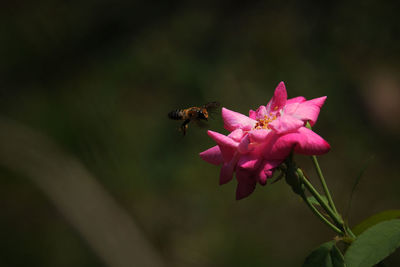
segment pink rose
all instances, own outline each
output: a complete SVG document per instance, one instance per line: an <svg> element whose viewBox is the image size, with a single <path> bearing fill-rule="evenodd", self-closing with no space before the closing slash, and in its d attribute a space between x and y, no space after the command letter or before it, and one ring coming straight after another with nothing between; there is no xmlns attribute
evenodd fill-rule
<svg viewBox="0 0 400 267"><path fill-rule="evenodd" d="M330 145L321 137L305 126L308 121L313 126L318 118L320 109L326 100L326 96L306 101L304 97L299 97L288 99L285 86L282 81L275 90L274 95L266 106L260 106L256 111L250 110L249 117L222 107L222 115L224 122L224 128L231 132L228 136L212 131L208 131L208 135L216 141L217 145L205 151L200 153L200 157L207 162L217 165L222 165L220 176L220 185L230 182L235 172L238 183L236 193L236 199L241 199L251 194L254 190L257 183L265 186L268 178L272 177L274 171L286 158L292 152L308 155L320 155L326 153L330 150Z"/></svg>

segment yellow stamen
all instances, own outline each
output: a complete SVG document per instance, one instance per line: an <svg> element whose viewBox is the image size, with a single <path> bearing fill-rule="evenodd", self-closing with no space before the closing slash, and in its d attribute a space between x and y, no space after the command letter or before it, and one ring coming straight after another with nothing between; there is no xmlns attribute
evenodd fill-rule
<svg viewBox="0 0 400 267"><path fill-rule="evenodd" d="M275 115L271 116L271 113L270 116L266 115L262 119L258 119L256 125L255 124L254 129L270 129L269 124L271 122L277 118L277 116Z"/></svg>

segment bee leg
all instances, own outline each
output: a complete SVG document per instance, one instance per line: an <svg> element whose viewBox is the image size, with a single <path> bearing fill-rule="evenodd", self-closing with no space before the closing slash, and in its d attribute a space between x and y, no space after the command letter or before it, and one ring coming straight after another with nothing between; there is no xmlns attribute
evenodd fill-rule
<svg viewBox="0 0 400 267"><path fill-rule="evenodd" d="M183 135L187 134L186 133L186 129L188 128L188 124L190 121L190 119L185 120L182 124L181 127L181 128L183 132Z"/></svg>

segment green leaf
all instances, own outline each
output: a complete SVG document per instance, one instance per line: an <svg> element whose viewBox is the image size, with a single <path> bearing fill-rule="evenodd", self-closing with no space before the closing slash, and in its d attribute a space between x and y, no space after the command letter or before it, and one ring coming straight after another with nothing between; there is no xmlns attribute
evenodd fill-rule
<svg viewBox="0 0 400 267"><path fill-rule="evenodd" d="M358 236L359 235L367 229L374 225L383 221L385 221L395 219L399 219L400 217L400 210L388 210L376 214L366 219L354 227L352 230L353 233Z"/></svg>
<svg viewBox="0 0 400 267"><path fill-rule="evenodd" d="M316 205L320 205L320 203L316 200L314 196L311 196L307 197L307 198L311 204ZM328 205L328 201L326 197L327 196L322 195L321 196L324 202L326 202Z"/></svg>
<svg viewBox="0 0 400 267"><path fill-rule="evenodd" d="M320 266L329 267L345 267L343 256L340 251L336 246L334 241L330 241L325 243L324 243L317 248L308 256L303 264L303 267L322 267Z"/></svg>
<svg viewBox="0 0 400 267"><path fill-rule="evenodd" d="M357 238L348 249L345 255L345 262L348 267L365 267L372 266L378 263L395 251L400 245L400 219L395 219L379 223L369 228L362 233Z"/></svg>

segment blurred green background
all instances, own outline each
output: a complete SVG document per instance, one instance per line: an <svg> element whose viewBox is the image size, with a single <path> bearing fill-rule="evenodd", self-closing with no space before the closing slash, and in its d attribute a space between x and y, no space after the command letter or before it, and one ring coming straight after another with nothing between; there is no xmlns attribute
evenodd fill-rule
<svg viewBox="0 0 400 267"><path fill-rule="evenodd" d="M276 85L283 80L286 84L289 97L302 95L309 99L327 95L327 100L314 129L332 145L332 151L319 159L338 207L344 215L354 180L366 162L370 162L353 199L349 220L352 226L378 211L399 208L400 88L400 30L398 1L272 1L104 1L8 1L0 5L0 115L3 121L1 143L8 148L6 155L0 158L0 266L143 266L133 260L121 265L115 264L93 247L106 243L95 238L109 231L95 231L90 242L79 223L95 226L103 221L82 214L72 218L66 210L74 211L79 205L68 205L81 196L91 197L77 179L71 188L78 189L63 193L61 178L67 169L57 162L49 173L44 166L58 160L39 143L20 141L38 135L44 143L49 142L88 171L114 203L140 230L143 240L136 242L140 254L143 246L157 255L166 266L300 266L307 254L317 245L334 237L334 233L317 219L283 181L257 189L249 198L235 202L236 181L218 187L219 168L201 161L198 153L214 145L205 130L191 125L185 138L178 130L179 122L167 120L168 111L217 100L225 107L243 113L268 102ZM309 157L297 156L297 160L313 181L317 182ZM110 236L116 230L126 231L114 215L110 217ZM209 125L214 130L225 133L218 113ZM400 266L400 255L398 251L387 260L387 266ZM41 183L42 175L32 178L36 172L49 176L55 191ZM21 138L7 128L18 125ZM26 155L42 155L33 163ZM124 243L114 242L117 250L125 248ZM95 201L92 207L100 210L104 207ZM12 160L13 151L21 155Z"/></svg>

